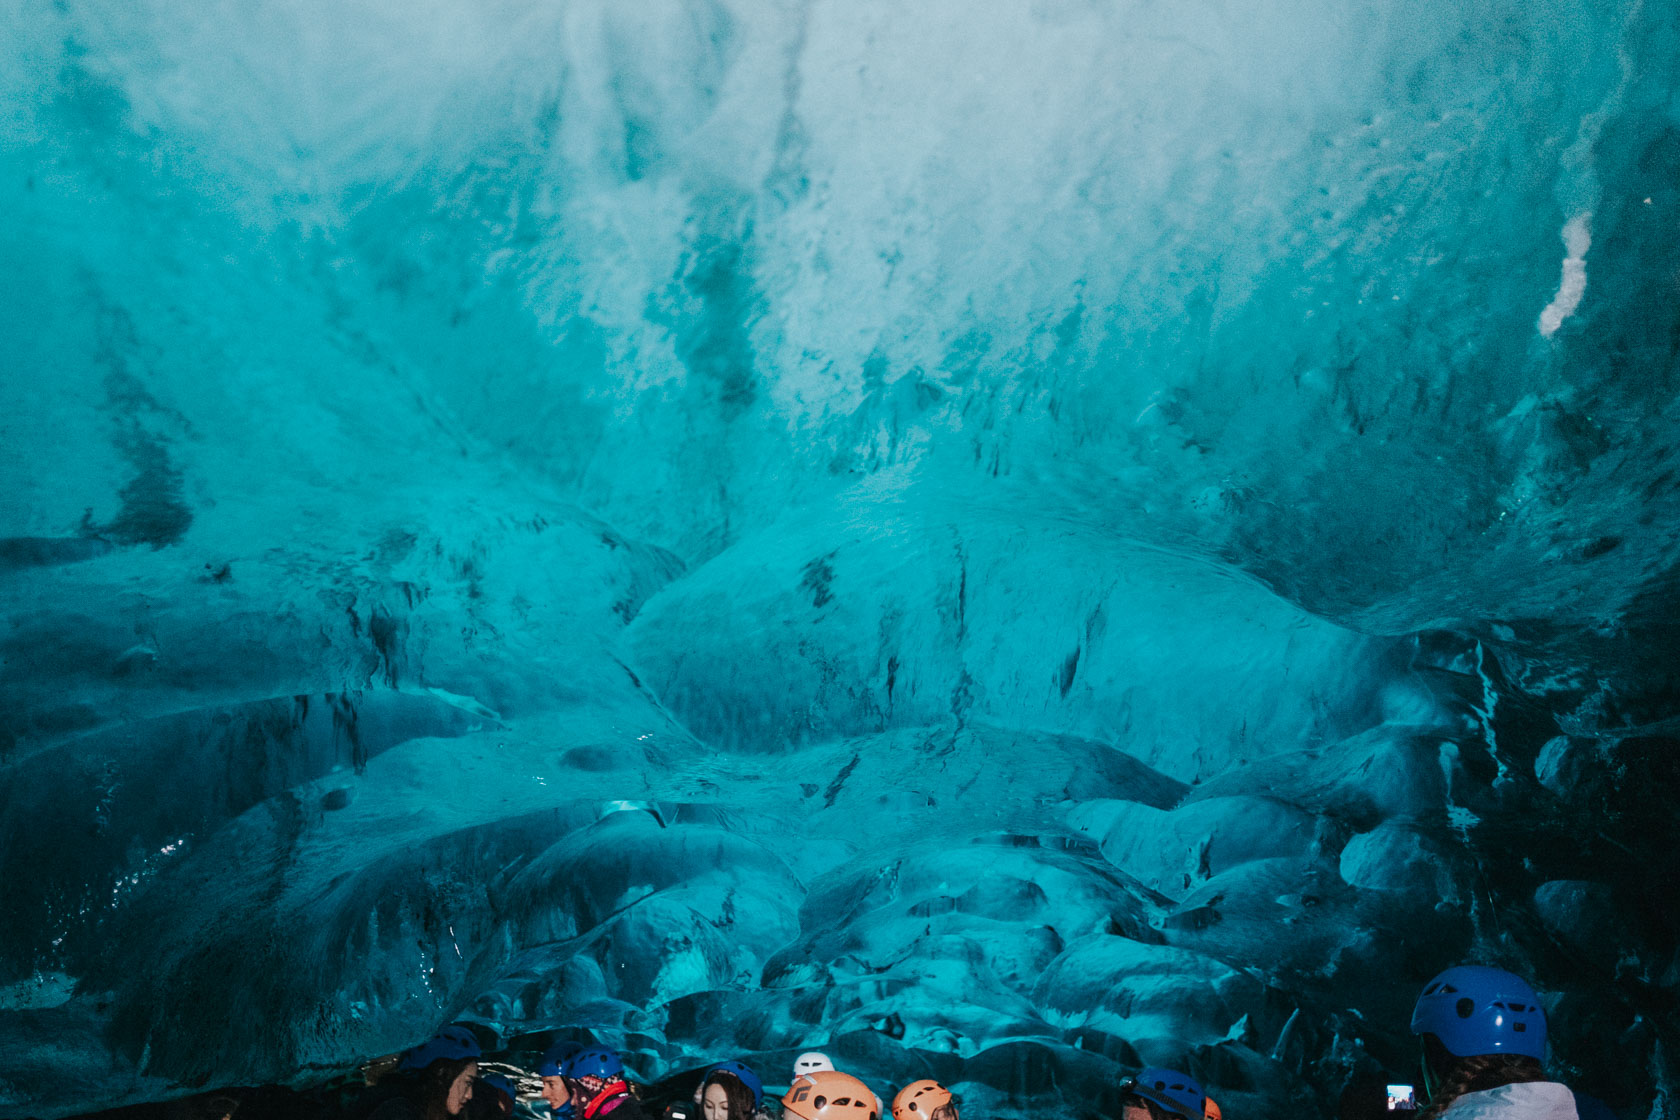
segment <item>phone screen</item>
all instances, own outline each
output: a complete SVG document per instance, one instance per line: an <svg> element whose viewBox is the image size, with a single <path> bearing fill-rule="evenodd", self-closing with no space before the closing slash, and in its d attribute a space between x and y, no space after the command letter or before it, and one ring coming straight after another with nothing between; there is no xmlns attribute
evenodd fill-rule
<svg viewBox="0 0 1680 1120"><path fill-rule="evenodd" d="M1405 1111L1413 1111L1417 1109L1415 1090L1414 1086L1407 1084L1388 1084L1387 1089L1387 1108L1388 1112Z"/></svg>

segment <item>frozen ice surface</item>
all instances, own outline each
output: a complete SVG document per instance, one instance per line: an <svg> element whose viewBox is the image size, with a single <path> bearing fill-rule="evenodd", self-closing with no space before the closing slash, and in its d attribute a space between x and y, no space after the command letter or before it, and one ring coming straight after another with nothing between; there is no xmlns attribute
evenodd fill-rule
<svg viewBox="0 0 1680 1120"><path fill-rule="evenodd" d="M648 1079L728 1056L780 1070L818 1048L881 1092L920 1075L957 1083L978 1115L1087 1115L1121 1071L1149 1061L1195 1071L1234 1117L1319 1114L1360 1062L1411 1069L1406 1017L1417 984L1448 962L1491 959L1530 973L1552 1002L1556 1068L1633 1116L1672 1116L1680 959L1675 908L1680 477L1680 8L1647 0L875 2L871 0L209 0L0 0L0 1086L0 1115L59 1116L222 1085L315 1082L465 1018L508 1040L561 1027L592 1031Z"/></svg>

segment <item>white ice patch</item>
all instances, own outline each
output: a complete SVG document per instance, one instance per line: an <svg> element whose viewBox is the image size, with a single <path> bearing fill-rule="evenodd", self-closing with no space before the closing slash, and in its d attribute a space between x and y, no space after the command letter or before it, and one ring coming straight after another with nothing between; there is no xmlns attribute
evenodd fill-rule
<svg viewBox="0 0 1680 1120"><path fill-rule="evenodd" d="M430 694L446 703L487 720L501 722L500 714L490 709L472 697L461 695L436 687L426 688Z"/></svg>
<svg viewBox="0 0 1680 1120"><path fill-rule="evenodd" d="M60 1006L73 996L75 979L61 972L37 973L29 978L0 986L0 1009L11 1011L44 1009Z"/></svg>
<svg viewBox="0 0 1680 1120"><path fill-rule="evenodd" d="M1450 804L1447 809L1449 824L1454 828L1461 831L1466 831L1480 823L1480 819L1474 812L1464 807Z"/></svg>
<svg viewBox="0 0 1680 1120"><path fill-rule="evenodd" d="M1562 235L1566 250L1559 290L1539 317L1539 330L1544 337L1551 338L1563 323L1578 307L1584 295L1586 284L1585 256L1591 245L1590 224L1591 212L1584 212L1573 217L1563 226Z"/></svg>

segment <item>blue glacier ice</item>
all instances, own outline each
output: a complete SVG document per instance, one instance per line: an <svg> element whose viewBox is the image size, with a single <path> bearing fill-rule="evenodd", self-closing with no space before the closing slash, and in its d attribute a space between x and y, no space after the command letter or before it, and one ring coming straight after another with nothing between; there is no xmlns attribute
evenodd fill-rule
<svg viewBox="0 0 1680 1120"><path fill-rule="evenodd" d="M1504 963L1548 993L1556 1071L1639 1120L1680 1116L1680 825L1680 7L1660 0L1014 0L993 4L859 0L0 0L0 1115L59 1117L234 1085L315 1086L462 1021L517 1056L561 1030L616 1046L643 1082L739 1056L784 1079L796 1053L821 1048L882 1093L919 1075L956 1083L976 1116L1091 1116L1118 1075L1149 1062L1193 1071L1233 1118L1327 1114L1351 1072L1415 1067L1406 1015L1423 979L1462 959Z"/></svg>

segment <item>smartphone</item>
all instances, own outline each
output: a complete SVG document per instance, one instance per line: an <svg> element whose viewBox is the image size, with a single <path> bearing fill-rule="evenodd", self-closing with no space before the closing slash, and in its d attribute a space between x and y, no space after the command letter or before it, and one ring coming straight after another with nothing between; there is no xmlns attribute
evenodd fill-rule
<svg viewBox="0 0 1680 1120"><path fill-rule="evenodd" d="M1416 1111L1417 1107L1415 1086L1407 1084L1387 1084L1387 1112Z"/></svg>

